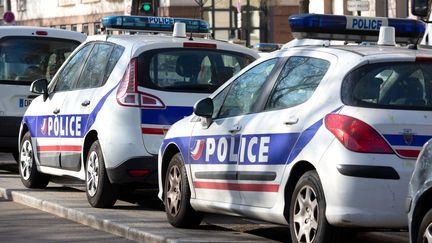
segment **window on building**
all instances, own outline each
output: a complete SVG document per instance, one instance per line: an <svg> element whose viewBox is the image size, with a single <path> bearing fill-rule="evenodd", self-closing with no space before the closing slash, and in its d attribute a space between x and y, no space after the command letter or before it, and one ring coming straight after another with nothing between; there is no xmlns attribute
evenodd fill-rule
<svg viewBox="0 0 432 243"><path fill-rule="evenodd" d="M89 35L89 25L87 24L83 24L82 27L82 33L87 34L85 35Z"/></svg>
<svg viewBox="0 0 432 243"><path fill-rule="evenodd" d="M101 24L99 23L94 23L94 33L95 35L100 34L101 34Z"/></svg>
<svg viewBox="0 0 432 243"><path fill-rule="evenodd" d="M72 24L71 27L72 32L73 31L77 31L77 25L76 24Z"/></svg>

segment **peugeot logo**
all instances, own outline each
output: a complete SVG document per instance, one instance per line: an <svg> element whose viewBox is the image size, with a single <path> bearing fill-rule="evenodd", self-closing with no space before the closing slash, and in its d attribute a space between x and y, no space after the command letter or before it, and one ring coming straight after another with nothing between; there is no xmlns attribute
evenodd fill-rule
<svg viewBox="0 0 432 243"><path fill-rule="evenodd" d="M411 145L413 141L413 136L414 134L411 129L404 129L402 134L403 136L404 141L406 145Z"/></svg>

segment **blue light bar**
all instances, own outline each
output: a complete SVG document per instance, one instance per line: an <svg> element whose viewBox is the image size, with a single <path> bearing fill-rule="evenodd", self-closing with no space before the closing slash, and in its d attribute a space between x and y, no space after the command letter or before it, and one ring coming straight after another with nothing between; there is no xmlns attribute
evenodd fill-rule
<svg viewBox="0 0 432 243"><path fill-rule="evenodd" d="M395 28L396 42L399 43L416 43L418 39L422 37L425 31L425 25L423 22L411 19L386 18L378 17L345 16L337 15L308 14L303 14L299 15L294 15L289 17L289 22L293 36L299 39L306 38L332 40L361 41L371 41L375 42L378 40L379 30L381 26L391 26Z"/></svg>
<svg viewBox="0 0 432 243"><path fill-rule="evenodd" d="M279 45L275 43L256 43L253 48L259 51L266 52L271 52L280 49Z"/></svg>
<svg viewBox="0 0 432 243"><path fill-rule="evenodd" d="M107 16L102 18L101 23L106 29L117 30L145 31L154 32L172 32L174 27L174 23L177 22L186 23L186 32L201 33L209 33L209 24L202 20L197 19L177 18L164 17L142 16Z"/></svg>

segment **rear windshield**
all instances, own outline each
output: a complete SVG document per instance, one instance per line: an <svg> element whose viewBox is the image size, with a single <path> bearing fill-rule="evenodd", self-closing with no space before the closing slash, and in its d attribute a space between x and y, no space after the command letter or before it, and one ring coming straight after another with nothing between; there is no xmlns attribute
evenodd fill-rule
<svg viewBox="0 0 432 243"><path fill-rule="evenodd" d="M0 82L3 81L9 82L26 81L30 82L42 78L46 78L49 82L63 62L80 43L76 41L62 39L31 37L6 37L1 39L0 40Z"/></svg>
<svg viewBox="0 0 432 243"><path fill-rule="evenodd" d="M345 104L350 105L363 107L395 109L414 110L432 110L432 63L416 63L392 63L370 64L361 67L350 73L345 79L342 88L342 99Z"/></svg>
<svg viewBox="0 0 432 243"><path fill-rule="evenodd" d="M149 88L161 90L183 92L193 92L210 93L214 91L235 74L254 60L254 58L244 54L219 50L197 49L166 49L154 50L143 53L139 58L139 62L140 76L138 77L141 85Z"/></svg>

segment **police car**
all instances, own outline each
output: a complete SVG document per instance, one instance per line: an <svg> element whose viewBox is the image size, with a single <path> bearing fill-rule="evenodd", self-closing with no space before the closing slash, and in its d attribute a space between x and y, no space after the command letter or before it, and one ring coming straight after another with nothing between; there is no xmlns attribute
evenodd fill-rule
<svg viewBox="0 0 432 243"><path fill-rule="evenodd" d="M293 242L330 242L340 236L340 228L376 228L395 229L406 228L405 199L413 167L422 145L432 136L432 51L419 49L415 46L396 47L394 42L415 43L424 31L424 23L415 20L403 19L338 16L312 14L292 16L288 19L295 37L378 42L377 45L305 46L284 48L254 62L225 84L210 96L196 103L193 114L174 124L168 132L160 149L159 164L159 196L164 202L168 220L175 227L193 227L201 222L203 212L222 213L255 218L281 224L289 224ZM379 29L383 29L378 40Z"/></svg>
<svg viewBox="0 0 432 243"><path fill-rule="evenodd" d="M50 80L57 70L72 51L82 42L87 38L83 33L57 29L38 27L16 26L0 26L0 152L12 152L18 162L18 146L17 140L19 129L23 114L35 96L29 92L29 87L32 81L43 78Z"/></svg>
<svg viewBox="0 0 432 243"><path fill-rule="evenodd" d="M208 24L202 20L149 17L121 16L109 16L102 19L103 26L109 30L150 31L151 33L132 35L103 35L90 38L73 53L57 73L49 85L44 79L33 82L30 90L41 95L32 102L24 116L20 132L20 157L19 168L23 184L30 188L43 188L48 184L50 175L75 177L86 181L86 192L89 203L95 207L110 207L115 203L119 186L130 184L143 186L150 185L157 187L157 154L165 133L174 122L192 113L192 107L195 102L213 92L233 75L258 57L256 53L246 48L218 41L194 37L191 33L208 34ZM173 34L155 34L155 32L172 32L175 25Z"/></svg>

